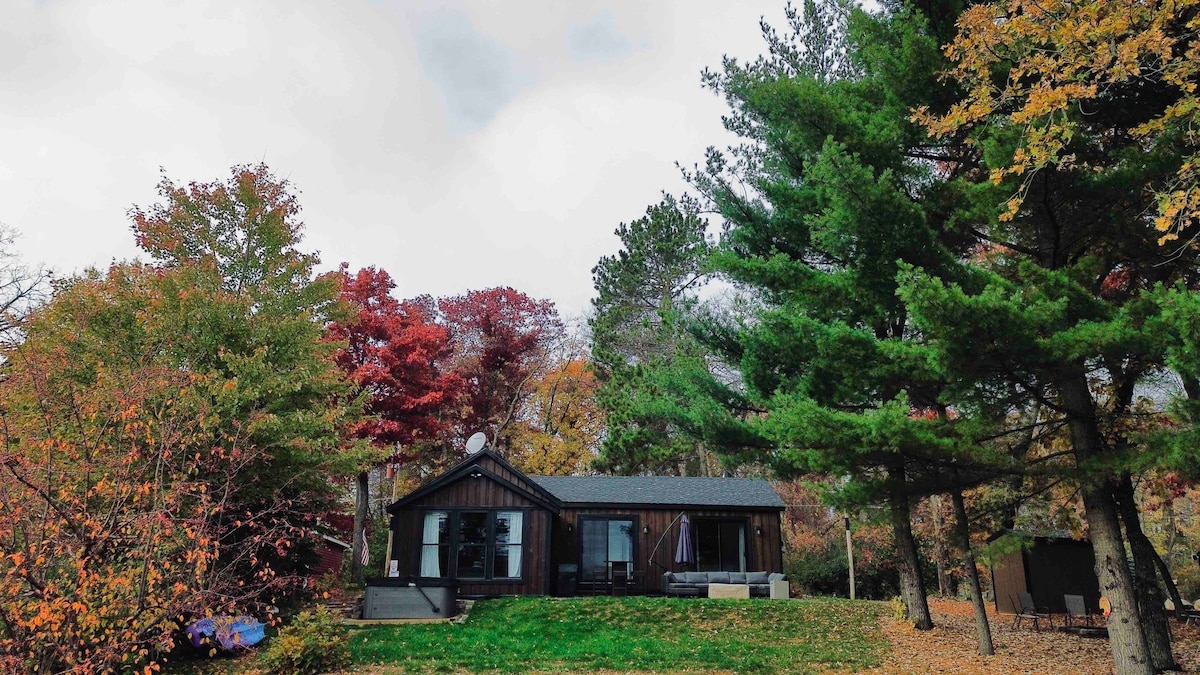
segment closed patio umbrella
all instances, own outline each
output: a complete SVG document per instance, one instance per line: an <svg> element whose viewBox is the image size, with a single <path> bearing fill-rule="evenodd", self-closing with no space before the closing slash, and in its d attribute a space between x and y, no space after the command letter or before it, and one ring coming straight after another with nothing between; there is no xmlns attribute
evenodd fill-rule
<svg viewBox="0 0 1200 675"><path fill-rule="evenodd" d="M679 564L694 564L695 558L690 531L690 523L688 518L685 514L680 521L680 533L675 556L675 562Z"/></svg>

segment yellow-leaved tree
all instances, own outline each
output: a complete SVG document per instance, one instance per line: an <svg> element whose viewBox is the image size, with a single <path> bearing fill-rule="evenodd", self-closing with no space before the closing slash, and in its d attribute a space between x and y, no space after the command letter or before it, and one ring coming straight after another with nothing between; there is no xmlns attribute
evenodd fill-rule
<svg viewBox="0 0 1200 675"><path fill-rule="evenodd" d="M949 134L999 118L1021 137L1010 157L992 169L992 180L998 184L1010 176L1022 176L1022 189L1012 196L1003 218L1010 219L1018 212L1029 184L1040 169L1070 168L1083 161L1070 146L1088 125L1092 108L1118 90L1138 89L1141 101L1137 109L1131 109L1124 133L1137 140L1148 153L1161 154L1164 149L1177 158L1168 179L1131 188L1154 191L1158 208L1154 221L1162 244L1182 238L1194 243L1200 234L1200 140L1200 38L1200 0L1100 0L1089 2L1066 0L1010 0L973 5L960 16L958 37L945 48L955 65L950 75L962 85L965 95L945 115L918 114L936 134ZM1121 169L1087 162L1082 165L1097 171Z"/></svg>
<svg viewBox="0 0 1200 675"><path fill-rule="evenodd" d="M530 400L526 403L525 418L513 431L511 460L521 469L536 475L570 475L586 471L597 452L604 426L604 417L595 400L598 384L587 360L583 358L574 358L555 365L534 383Z"/></svg>

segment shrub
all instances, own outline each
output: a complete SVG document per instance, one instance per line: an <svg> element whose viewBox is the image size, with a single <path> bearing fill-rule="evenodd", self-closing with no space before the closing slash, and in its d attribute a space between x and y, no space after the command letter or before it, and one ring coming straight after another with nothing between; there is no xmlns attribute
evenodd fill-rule
<svg viewBox="0 0 1200 675"><path fill-rule="evenodd" d="M314 612L302 612L272 640L260 656L261 664L268 672L307 675L312 675L341 669L350 665L350 655L346 628L342 625L339 617L322 607Z"/></svg>
<svg viewBox="0 0 1200 675"><path fill-rule="evenodd" d="M832 539L807 550L801 551L789 551L785 553L784 570L790 578L804 593L822 595L848 595L849 577L844 543L840 540ZM871 555L856 556L856 587L857 597L865 599L886 599L899 591L898 577L895 568L892 549L885 546L877 546L870 550Z"/></svg>
<svg viewBox="0 0 1200 675"><path fill-rule="evenodd" d="M1200 599L1200 566L1189 564L1177 567L1174 575L1174 579L1178 587L1181 597L1186 600L1193 600Z"/></svg>

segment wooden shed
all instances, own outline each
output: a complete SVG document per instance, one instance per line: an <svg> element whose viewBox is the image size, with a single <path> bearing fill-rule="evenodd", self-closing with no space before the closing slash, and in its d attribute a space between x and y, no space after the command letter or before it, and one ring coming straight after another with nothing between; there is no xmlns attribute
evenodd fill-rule
<svg viewBox="0 0 1200 675"><path fill-rule="evenodd" d="M351 544L335 537L323 534L315 549L318 560L314 570L317 576L327 574L340 575L342 570L344 554L352 548Z"/></svg>
<svg viewBox="0 0 1200 675"><path fill-rule="evenodd" d="M1036 605L1057 613L1065 613L1064 594L1083 595L1087 608L1099 612L1100 587L1095 571L1095 558L1090 542L1063 536L1036 536L1029 545L995 558L991 567L991 576L995 607L998 613L1015 614L1018 592L1030 592Z"/></svg>
<svg viewBox="0 0 1200 675"><path fill-rule="evenodd" d="M401 576L415 576L427 585L456 584L463 596L570 594L575 587L588 592L612 579L614 569L635 579L641 590L656 590L663 571L782 571L781 515L785 505L766 481L747 478L626 477L604 476L539 477L526 475L486 447L388 507L393 535L392 557ZM689 539L695 557L691 563L674 562L684 514L689 521ZM571 582L559 585L559 571L574 569Z"/></svg>

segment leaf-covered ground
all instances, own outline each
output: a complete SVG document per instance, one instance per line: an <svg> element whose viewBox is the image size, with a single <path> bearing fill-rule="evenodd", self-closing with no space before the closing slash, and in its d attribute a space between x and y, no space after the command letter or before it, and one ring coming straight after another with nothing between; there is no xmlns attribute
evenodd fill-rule
<svg viewBox="0 0 1200 675"><path fill-rule="evenodd" d="M1026 624L1018 629L1011 628L1011 616L996 615L989 609L996 654L990 657L979 657L976 652L977 641L970 603L955 601L931 601L931 609L936 627L931 631L916 631L887 617L882 618L881 627L892 647L882 665L869 671L875 673L976 673L980 674L1045 673L1109 674L1114 669L1107 639L1085 638L1055 630L1035 631ZM1186 672L1200 673L1200 626L1184 626L1172 621L1175 657Z"/></svg>

